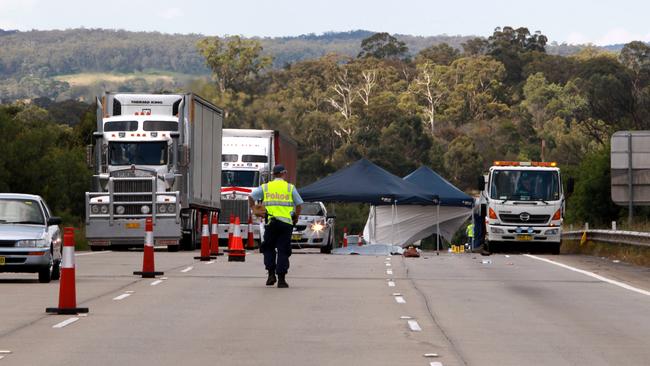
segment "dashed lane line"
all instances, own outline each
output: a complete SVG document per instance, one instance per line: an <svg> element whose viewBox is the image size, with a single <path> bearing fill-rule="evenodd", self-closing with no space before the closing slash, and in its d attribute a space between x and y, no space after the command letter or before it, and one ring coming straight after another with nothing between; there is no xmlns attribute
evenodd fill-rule
<svg viewBox="0 0 650 366"><path fill-rule="evenodd" d="M164 281L160 279L160 280L153 281L150 285L152 286L156 286L163 282Z"/></svg>
<svg viewBox="0 0 650 366"><path fill-rule="evenodd" d="M192 270L193 268L193 266L190 266L186 268L180 271L180 272L185 273L186 273Z"/></svg>
<svg viewBox="0 0 650 366"><path fill-rule="evenodd" d="M132 293L126 293L122 294L114 298L113 299L113 300L118 301L122 300L132 295L130 294Z"/></svg>
<svg viewBox="0 0 650 366"><path fill-rule="evenodd" d="M394 287L396 286L395 283L396 282L390 281L388 283L389 288L390 287Z"/></svg>
<svg viewBox="0 0 650 366"><path fill-rule="evenodd" d="M62 328L79 320L79 318L77 317L71 317L71 318L56 324L51 327L53 328Z"/></svg>
<svg viewBox="0 0 650 366"><path fill-rule="evenodd" d="M417 332L421 332L422 330L422 329L416 320L408 320L408 325L411 331Z"/></svg>
<svg viewBox="0 0 650 366"><path fill-rule="evenodd" d="M405 304L406 302L406 300L401 296L395 296L394 298L397 303L400 304Z"/></svg>
<svg viewBox="0 0 650 366"><path fill-rule="evenodd" d="M75 256L85 256L92 255L103 254L113 252L111 251L98 251L96 252L88 252L76 253Z"/></svg>
<svg viewBox="0 0 650 366"><path fill-rule="evenodd" d="M610 279L592 272L580 269L561 263L548 259L528 254L524 254L524 256L558 266L599 280L634 292L648 296L650 296L650 291L644 290L621 282Z"/></svg>
<svg viewBox="0 0 650 366"><path fill-rule="evenodd" d="M393 274L393 271L390 269L389 268L386 272L386 274L391 275Z"/></svg>

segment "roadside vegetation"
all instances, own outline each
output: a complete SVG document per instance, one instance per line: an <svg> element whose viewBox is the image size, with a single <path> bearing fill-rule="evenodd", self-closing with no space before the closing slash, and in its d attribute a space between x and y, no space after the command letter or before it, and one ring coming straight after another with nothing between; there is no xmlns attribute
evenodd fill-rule
<svg viewBox="0 0 650 366"><path fill-rule="evenodd" d="M609 138L618 129L650 129L650 47L640 42L628 43L618 54L587 46L569 56L547 54L547 38L541 33L522 28L498 27L490 38L466 38L460 45L436 44L413 52L405 42L386 33L371 34L360 43L357 55L331 54L274 67L274 60L258 39L197 37L195 49L205 65L211 74L210 78L198 77L182 85L164 83L148 91L193 90L226 110L226 127L280 129L291 135L299 144L299 186L306 185L364 156L402 177L422 165L430 166L461 189L470 190L478 176L495 160L557 161L565 177L576 177L576 189L567 206L567 223L603 225L627 216L625 209L611 203L609 188ZM0 190L43 194L57 212L79 222L83 214L83 192L88 188L90 173L84 164L84 146L89 143L94 124L93 105L70 101L35 100L0 106ZM353 234L362 230L367 211L363 207L336 205L339 234L345 225ZM62 77L54 81L73 85L75 79ZM647 221L648 211L639 210L639 222ZM109 57L119 59L124 56L117 52ZM128 84L139 78L116 82ZM80 78L92 84L91 76Z"/></svg>

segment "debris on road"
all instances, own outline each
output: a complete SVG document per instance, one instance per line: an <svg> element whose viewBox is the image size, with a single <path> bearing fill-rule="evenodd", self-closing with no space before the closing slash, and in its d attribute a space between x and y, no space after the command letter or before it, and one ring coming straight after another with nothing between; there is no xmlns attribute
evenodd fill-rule
<svg viewBox="0 0 650 366"><path fill-rule="evenodd" d="M490 264L493 262L490 260L484 260L486 259L482 260L482 264Z"/></svg>
<svg viewBox="0 0 650 366"><path fill-rule="evenodd" d="M420 254L417 249L413 246L410 246L404 251L403 256L406 257L416 258L420 257Z"/></svg>

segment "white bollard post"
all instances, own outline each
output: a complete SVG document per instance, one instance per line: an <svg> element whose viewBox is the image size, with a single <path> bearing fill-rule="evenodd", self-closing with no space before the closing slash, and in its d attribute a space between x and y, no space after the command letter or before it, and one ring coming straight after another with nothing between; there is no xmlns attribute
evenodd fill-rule
<svg viewBox="0 0 650 366"><path fill-rule="evenodd" d="M613 231L616 231L617 229L617 223L616 221L612 221L611 226Z"/></svg>

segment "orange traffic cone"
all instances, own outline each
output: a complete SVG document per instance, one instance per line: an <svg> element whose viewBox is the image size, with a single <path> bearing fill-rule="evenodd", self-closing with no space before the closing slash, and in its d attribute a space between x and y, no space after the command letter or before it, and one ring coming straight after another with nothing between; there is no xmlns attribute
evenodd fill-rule
<svg viewBox="0 0 650 366"><path fill-rule="evenodd" d="M244 262L246 253L245 252L241 235L240 222L239 217L236 217L235 221L233 237L231 248L230 247L228 261L237 261Z"/></svg>
<svg viewBox="0 0 650 366"><path fill-rule="evenodd" d="M252 221L252 216L253 215L249 214L248 223L248 227L247 248L250 249L254 249L255 246L254 241L254 237Z"/></svg>
<svg viewBox="0 0 650 366"><path fill-rule="evenodd" d="M219 253L219 247L218 224L218 213L215 212L212 217L211 227L210 248L211 246L210 255L213 256L218 256L223 254L224 253Z"/></svg>
<svg viewBox="0 0 650 366"><path fill-rule="evenodd" d="M67 314L88 313L89 308L78 308L76 304L75 268L74 239L74 228L66 227L64 230L64 243L62 256L60 284L59 299L59 304L57 308L46 308L46 313L63 314Z"/></svg>
<svg viewBox="0 0 650 366"><path fill-rule="evenodd" d="M202 225L201 248L201 255L193 258L203 261L209 261L214 258L210 256L210 236L208 223L208 219L207 215L203 215Z"/></svg>
<svg viewBox="0 0 650 366"><path fill-rule="evenodd" d="M140 275L144 278L153 278L157 275L164 275L164 272L155 272L154 253L153 221L151 217L147 217L145 221L145 238L143 254L143 262L142 271L134 271L133 274L136 275Z"/></svg>
<svg viewBox="0 0 650 366"><path fill-rule="evenodd" d="M348 247L347 232L347 227L344 227L343 234L343 247Z"/></svg>
<svg viewBox="0 0 650 366"><path fill-rule="evenodd" d="M228 232L228 239L227 250L230 251L232 244L234 230L235 218L233 214L230 215L230 216Z"/></svg>

